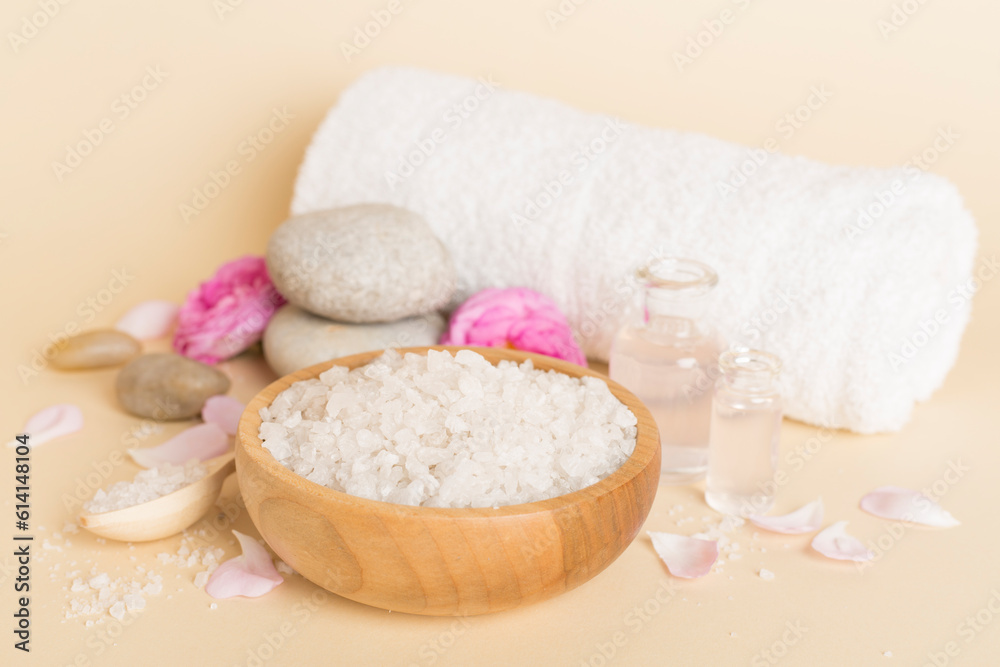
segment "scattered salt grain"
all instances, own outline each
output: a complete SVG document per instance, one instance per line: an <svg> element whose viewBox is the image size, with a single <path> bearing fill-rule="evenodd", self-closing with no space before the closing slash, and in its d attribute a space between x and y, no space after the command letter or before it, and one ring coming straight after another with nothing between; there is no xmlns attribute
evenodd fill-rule
<svg viewBox="0 0 1000 667"><path fill-rule="evenodd" d="M215 610L218 608L218 604L213 602L209 606L210 609Z"/></svg>
<svg viewBox="0 0 1000 667"><path fill-rule="evenodd" d="M760 578L768 581L773 580L775 576L774 573L767 569L761 568L758 573Z"/></svg>
<svg viewBox="0 0 1000 667"><path fill-rule="evenodd" d="M210 574L206 571L201 572L197 573L194 579L194 585L198 588L203 588L207 582L209 578Z"/></svg>
<svg viewBox="0 0 1000 667"><path fill-rule="evenodd" d="M893 657L893 654L891 650L885 650L882 655L887 658L889 658Z"/></svg>
<svg viewBox="0 0 1000 667"><path fill-rule="evenodd" d="M279 559L276 564L276 569L283 574L294 574L294 569L286 563Z"/></svg>
<svg viewBox="0 0 1000 667"><path fill-rule="evenodd" d="M400 504L439 507L491 507L536 501L570 493L593 484L615 471L635 449L637 419L610 391L605 381L592 377L575 378L559 372L536 370L529 360L519 365L505 360L494 366L472 350L401 355L391 350L369 364L351 371L336 365L314 379L294 383L260 411L262 422L259 434L265 448L285 467L315 483L356 496Z"/></svg>
<svg viewBox="0 0 1000 667"><path fill-rule="evenodd" d="M207 472L206 466L193 460L182 466L167 463L139 472L131 482L117 482L106 490L100 489L91 500L84 504L85 511L92 513L100 513L122 509L151 501L173 492L202 478Z"/></svg>

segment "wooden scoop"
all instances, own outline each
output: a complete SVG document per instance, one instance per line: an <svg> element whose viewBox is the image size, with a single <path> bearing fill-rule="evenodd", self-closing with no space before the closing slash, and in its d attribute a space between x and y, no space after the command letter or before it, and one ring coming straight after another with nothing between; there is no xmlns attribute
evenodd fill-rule
<svg viewBox="0 0 1000 667"><path fill-rule="evenodd" d="M159 498L123 509L94 514L84 513L79 516L80 525L98 536L123 541L136 542L156 540L179 533L199 520L217 501L224 481L235 469L234 453L229 453L204 462L209 472L197 481Z"/></svg>

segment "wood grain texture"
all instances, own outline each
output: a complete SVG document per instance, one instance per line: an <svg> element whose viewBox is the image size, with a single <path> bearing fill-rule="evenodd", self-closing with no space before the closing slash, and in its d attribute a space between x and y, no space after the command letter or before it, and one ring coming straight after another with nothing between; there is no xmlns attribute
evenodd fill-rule
<svg viewBox="0 0 1000 667"><path fill-rule="evenodd" d="M515 350L471 347L491 362L531 359L536 368L559 371L575 377L594 376L605 380L614 395L633 411L639 423L635 451L618 470L596 484L574 493L538 502L493 508L430 508L399 505L355 497L312 483L280 465L260 443L260 411L293 382L314 378L334 364L355 368L381 355L379 350L318 364L281 378L267 387L250 402L239 423L236 448L237 476L248 512L264 539L284 561L312 582L346 598L385 609L424 615L472 615L501 611L550 598L586 582L613 562L636 536L651 507L659 483L660 449L658 432L652 415L633 394L599 373L556 359ZM402 348L398 352L426 354L427 349L457 351L463 347Z"/></svg>

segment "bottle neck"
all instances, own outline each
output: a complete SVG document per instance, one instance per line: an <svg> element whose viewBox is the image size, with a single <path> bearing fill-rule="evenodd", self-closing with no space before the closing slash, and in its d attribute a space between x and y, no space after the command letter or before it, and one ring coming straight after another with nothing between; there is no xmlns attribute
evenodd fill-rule
<svg viewBox="0 0 1000 667"><path fill-rule="evenodd" d="M675 290L653 286L645 286L643 292L643 314L645 326L659 333L669 335L679 338L693 338L704 334L704 329L698 322L705 312L706 304L705 295L680 294Z"/></svg>
<svg viewBox="0 0 1000 667"><path fill-rule="evenodd" d="M720 354L719 363L724 381L732 389L743 394L772 394L777 392L777 382L780 370L780 360L773 355L757 350L729 350Z"/></svg>

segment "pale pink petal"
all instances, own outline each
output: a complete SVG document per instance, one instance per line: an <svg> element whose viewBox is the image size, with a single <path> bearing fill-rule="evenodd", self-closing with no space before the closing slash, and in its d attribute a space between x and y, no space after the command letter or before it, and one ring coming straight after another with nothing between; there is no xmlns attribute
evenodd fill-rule
<svg viewBox="0 0 1000 667"><path fill-rule="evenodd" d="M29 435L28 443L29 447L34 447L59 437L77 432L83 428L83 416L81 410L74 404L56 404L43 409L29 418L22 432ZM7 443L9 447L15 447L18 443L15 439Z"/></svg>
<svg viewBox="0 0 1000 667"><path fill-rule="evenodd" d="M116 329L126 333L139 340L148 340L161 338L167 335L175 323L180 306L174 303L162 300L150 300L138 304L123 315L115 325Z"/></svg>
<svg viewBox="0 0 1000 667"><path fill-rule="evenodd" d="M217 423L205 423L187 429L159 445L154 447L138 449L130 449L129 453L136 463L146 468L152 468L164 463L169 463L177 465L183 464L192 459L203 461L222 455L229 449L230 437Z"/></svg>
<svg viewBox="0 0 1000 667"><path fill-rule="evenodd" d="M811 544L814 550L829 558L841 560L868 561L874 558L873 552L866 548L860 540L846 533L845 526L849 523L845 521L840 521L833 524L815 536Z"/></svg>
<svg viewBox="0 0 1000 667"><path fill-rule="evenodd" d="M235 435L240 418L245 408L244 404L231 397L223 395L219 395L208 398L202 409L202 418L207 423L215 423L229 435Z"/></svg>
<svg viewBox="0 0 1000 667"><path fill-rule="evenodd" d="M647 533L651 539L655 551L663 561L672 575L684 578L696 578L708 574L719 556L718 546L716 541L697 538L662 532L651 532Z"/></svg>
<svg viewBox="0 0 1000 667"><path fill-rule="evenodd" d="M804 505L791 513L780 516L765 516L759 515L747 517L753 524L761 528L769 531L787 534L801 534L818 530L822 524L824 512L823 502L821 498Z"/></svg>
<svg viewBox="0 0 1000 667"><path fill-rule="evenodd" d="M961 523L938 504L922 493L907 488L892 486L882 486L867 494L861 500L860 505L863 510L877 517L936 527L954 527Z"/></svg>
<svg viewBox="0 0 1000 667"><path fill-rule="evenodd" d="M250 597L259 597L269 592L284 581L275 568L270 555L267 550L251 537L234 530L232 531L241 544L242 555L222 563L211 575L205 587L205 591L214 598L221 599L239 596Z"/></svg>

